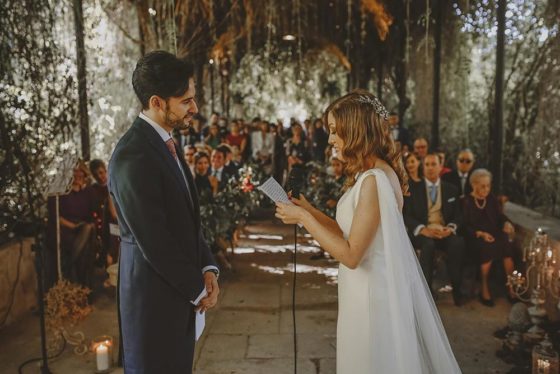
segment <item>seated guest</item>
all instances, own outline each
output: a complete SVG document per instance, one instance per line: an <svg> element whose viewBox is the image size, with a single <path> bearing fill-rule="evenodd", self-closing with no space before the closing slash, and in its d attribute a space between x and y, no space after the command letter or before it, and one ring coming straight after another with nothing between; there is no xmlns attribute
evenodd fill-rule
<svg viewBox="0 0 560 374"><path fill-rule="evenodd" d="M217 178L209 174L210 160L208 154L204 152L197 152L194 157L195 161L195 168L194 181L198 192L200 196L212 196L217 193L218 189L218 182Z"/></svg>
<svg viewBox="0 0 560 374"><path fill-rule="evenodd" d="M219 147L212 151L210 162L211 160L211 167L208 172L212 176L216 178L218 182L218 192L223 190L226 186L229 181L233 176L230 171L225 168L225 164L227 155L225 149Z"/></svg>
<svg viewBox="0 0 560 374"><path fill-rule="evenodd" d="M178 130L179 129L173 130L173 137L175 141L179 147L184 149L185 146L190 145L194 145L201 141L202 137L201 130L203 124L204 118L198 113L193 116L192 125L186 128Z"/></svg>
<svg viewBox="0 0 560 374"><path fill-rule="evenodd" d="M210 125L209 135L205 138L205 143L213 149L217 148L222 142L222 140L220 134L220 129L218 124L214 124Z"/></svg>
<svg viewBox="0 0 560 374"><path fill-rule="evenodd" d="M414 152L419 158L422 162L423 159L427 154L429 150L429 145L428 141L424 138L422 137L423 138L419 138L414 141L413 150Z"/></svg>
<svg viewBox="0 0 560 374"><path fill-rule="evenodd" d="M485 169L478 169L473 172L469 180L473 191L464 199L464 229L469 249L473 250L480 265L481 277L481 291L479 298L482 304L490 307L495 306L488 286L488 276L493 261L502 261L507 275L511 274L514 270L513 255L513 247L508 236L514 235L514 226L501 211L499 201L491 192L492 176L490 172ZM514 295L510 293L509 297L514 299Z"/></svg>
<svg viewBox="0 0 560 374"><path fill-rule="evenodd" d="M195 146L189 144L189 145L184 146L184 158L186 163L190 170L192 175L194 176L195 162L194 156L196 152L196 150Z"/></svg>
<svg viewBox="0 0 560 374"><path fill-rule="evenodd" d="M438 155L434 153L428 153L423 160L424 181L410 185L410 196L406 196L403 212L405 223L411 236L414 247L420 250L420 256L419 260L427 282L431 289L432 284L435 249L447 252L447 266L453 289L453 299L457 306L462 304L461 286L462 282L462 270L465 247L464 239L456 235L462 222L462 215L457 188L452 185L440 180L441 165Z"/></svg>
<svg viewBox="0 0 560 374"><path fill-rule="evenodd" d="M303 127L299 123L295 123L292 127L292 137L288 139L285 145L287 159L288 165L288 171L290 171L293 166L297 164L300 165L305 165L309 161L310 157L305 139L305 135L303 131Z"/></svg>
<svg viewBox="0 0 560 374"><path fill-rule="evenodd" d="M224 169L230 177L237 177L239 169L240 169L241 165L234 160L234 154L233 150L231 146L223 142L217 149L221 151L226 154Z"/></svg>
<svg viewBox="0 0 560 374"><path fill-rule="evenodd" d="M269 123L265 121L260 121L259 125L260 127L260 131L256 131L251 134L252 138L251 142L252 152L252 157L262 165L270 165L272 162L272 157L274 153L274 141L275 139L274 134L271 133Z"/></svg>
<svg viewBox="0 0 560 374"><path fill-rule="evenodd" d="M244 153L247 142L246 135L242 133L239 124L235 121L231 123L230 132L226 137L226 143L232 147L237 147L241 153Z"/></svg>
<svg viewBox="0 0 560 374"><path fill-rule="evenodd" d="M62 264L63 275L68 279L85 287L92 288L93 284L93 275L95 258L96 232L93 218L95 199L93 191L89 184L89 171L84 161L79 161L74 173L70 194L60 196L59 205ZM48 197L49 228L48 237L53 254L56 250L56 204L55 197Z"/></svg>
<svg viewBox="0 0 560 374"><path fill-rule="evenodd" d="M318 162L325 163L325 151L328 145L328 139L329 135L324 128L323 122L320 118L314 120L314 131L312 136L312 140L313 160Z"/></svg>
<svg viewBox="0 0 560 374"><path fill-rule="evenodd" d="M410 136L408 130L400 125L400 121L398 113L394 112L391 112L388 120L391 132L392 137L395 142L395 144L400 145L402 152L409 152L411 147L410 140Z"/></svg>
<svg viewBox="0 0 560 374"><path fill-rule="evenodd" d="M420 160L416 154L412 152L407 152L404 157L404 163L410 183L417 183L421 181Z"/></svg>
<svg viewBox="0 0 560 374"><path fill-rule="evenodd" d="M441 165L442 165L442 169L440 174L440 178L441 177L451 172L452 170L446 166L446 155L445 151L441 150L439 150L435 153L439 156Z"/></svg>
<svg viewBox="0 0 560 374"><path fill-rule="evenodd" d="M460 192L460 196L463 197L468 195L472 192L472 188L469 182L470 175L474 165L474 155L470 150L466 149L459 152L456 162L456 169L447 174L442 177L443 180L456 186Z"/></svg>

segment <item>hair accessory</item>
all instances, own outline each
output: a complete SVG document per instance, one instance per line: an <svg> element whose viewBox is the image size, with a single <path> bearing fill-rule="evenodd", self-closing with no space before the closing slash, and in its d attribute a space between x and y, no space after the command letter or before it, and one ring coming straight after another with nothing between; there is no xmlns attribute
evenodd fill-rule
<svg viewBox="0 0 560 374"><path fill-rule="evenodd" d="M373 106L375 112L379 115L384 119L387 120L389 116L389 113L382 103L381 103L377 97L371 97L364 95L359 95L357 99L360 103L368 104Z"/></svg>

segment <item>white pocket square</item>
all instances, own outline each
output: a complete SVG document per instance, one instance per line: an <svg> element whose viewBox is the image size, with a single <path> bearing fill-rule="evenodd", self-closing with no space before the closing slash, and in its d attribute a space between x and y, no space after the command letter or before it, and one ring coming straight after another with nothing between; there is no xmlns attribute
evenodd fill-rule
<svg viewBox="0 0 560 374"><path fill-rule="evenodd" d="M448 198L448 202L450 202L450 203L456 200L456 199L457 198L453 197L449 199Z"/></svg>

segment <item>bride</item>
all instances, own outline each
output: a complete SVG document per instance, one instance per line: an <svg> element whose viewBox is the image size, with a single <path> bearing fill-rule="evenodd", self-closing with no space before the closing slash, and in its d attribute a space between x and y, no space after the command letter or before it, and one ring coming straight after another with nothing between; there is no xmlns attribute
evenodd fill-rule
<svg viewBox="0 0 560 374"><path fill-rule="evenodd" d="M336 222L316 209L302 196L298 199L292 197L293 204L277 204L276 216L288 224L301 223L324 249L340 262L339 273L339 311L337 329L337 374L403 373L444 374L461 373L449 344L446 334L408 237L402 217L403 192L407 187L405 174L400 157L390 136L386 109L375 96L365 91L355 91L338 99L327 108L327 123L330 131L329 142L334 148L338 158L345 162L348 176L345 193L337 205Z"/></svg>

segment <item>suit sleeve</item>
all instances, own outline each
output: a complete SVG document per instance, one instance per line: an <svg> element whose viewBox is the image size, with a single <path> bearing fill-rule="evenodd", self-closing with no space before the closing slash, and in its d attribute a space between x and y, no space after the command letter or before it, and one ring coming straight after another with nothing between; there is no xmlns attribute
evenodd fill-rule
<svg viewBox="0 0 560 374"><path fill-rule="evenodd" d="M473 208L472 205L469 200L466 200L463 209L463 215L464 219L463 224L464 224L463 228L463 232L468 236L473 238L476 237L476 232L475 221L474 223L472 217L471 213Z"/></svg>
<svg viewBox="0 0 560 374"><path fill-rule="evenodd" d="M203 269L209 266L215 266L217 269L218 267L213 256L201 229L199 231L199 245L201 257L201 261L202 267Z"/></svg>
<svg viewBox="0 0 560 374"><path fill-rule="evenodd" d="M149 166L150 161L141 156L126 156L122 155L111 164L111 191L114 195L119 206L121 215L134 236L143 256L152 268L157 273L186 300L195 300L203 286L201 269L188 257L185 250L179 246L178 242L173 240L173 236L166 226L166 213L164 207L163 187L157 181L157 168Z"/></svg>
<svg viewBox="0 0 560 374"><path fill-rule="evenodd" d="M452 213L451 218L447 225L452 224L456 225L456 232L459 233L463 224L463 215L461 207L461 202L457 188L453 185L449 184L450 189L452 192L451 196L454 197L454 201L452 203L453 215Z"/></svg>
<svg viewBox="0 0 560 374"><path fill-rule="evenodd" d="M403 216L405 224L410 234L413 234L415 230L418 226L423 225L423 223L416 219L413 214L415 201L414 196L415 191L411 191L411 195L406 197L405 197L403 209Z"/></svg>

